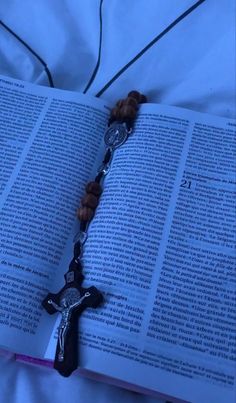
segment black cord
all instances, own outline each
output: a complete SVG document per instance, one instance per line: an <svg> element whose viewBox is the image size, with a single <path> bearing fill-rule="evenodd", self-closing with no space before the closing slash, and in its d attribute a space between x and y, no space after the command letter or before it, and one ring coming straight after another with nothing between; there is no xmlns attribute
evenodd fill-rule
<svg viewBox="0 0 236 403"><path fill-rule="evenodd" d="M52 76L49 69L47 65L44 61L29 45L22 39L11 29L1 20L0 19L0 24L24 46L28 49L28 51L34 55L44 67L50 86L50 87L54 87Z"/></svg>
<svg viewBox="0 0 236 403"><path fill-rule="evenodd" d="M101 55L102 37L102 8L103 0L100 1L99 14L99 19L100 29L99 27L100 32L99 37L99 46L98 57L96 65L89 81L83 92L85 94L88 90L92 84L95 78L100 65Z"/></svg>
<svg viewBox="0 0 236 403"><path fill-rule="evenodd" d="M206 0L200 0L192 6L183 13L176 19L165 29L159 34L151 41L134 57L121 69L113 76L95 96L100 97L124 72L134 63L148 50L166 34L175 26L199 6Z"/></svg>

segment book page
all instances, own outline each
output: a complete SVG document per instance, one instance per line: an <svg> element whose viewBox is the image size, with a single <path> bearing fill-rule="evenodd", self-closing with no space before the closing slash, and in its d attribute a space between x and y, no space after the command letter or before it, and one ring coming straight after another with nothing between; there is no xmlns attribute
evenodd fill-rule
<svg viewBox="0 0 236 403"><path fill-rule="evenodd" d="M73 246L71 239L71 234L75 225L75 214L86 183L94 173L101 151L101 142L104 132L108 113L104 103L100 100L70 92L32 85L5 77L0 77L0 174L0 236L1 240L0 247L0 345L18 352L38 354L45 350L54 319L43 313L41 303L52 286L58 273L67 271L63 263L72 256ZM70 256L64 256L70 243Z"/></svg>
<svg viewBox="0 0 236 403"><path fill-rule="evenodd" d="M133 134L123 146L116 151L110 171L104 183L104 191L94 219L90 226L83 259L87 286L95 284L103 291L105 298L104 306L99 309L86 311L80 321L81 367L189 401L204 402L234 401L235 367L235 331L236 327L235 292L235 121L166 106L144 105L141 109ZM53 351L52 344L47 353L48 358Z"/></svg>

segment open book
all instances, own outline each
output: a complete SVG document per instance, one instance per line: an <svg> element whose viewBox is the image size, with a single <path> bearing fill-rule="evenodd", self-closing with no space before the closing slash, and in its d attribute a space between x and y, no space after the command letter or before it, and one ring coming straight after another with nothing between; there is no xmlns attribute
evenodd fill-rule
<svg viewBox="0 0 236 403"><path fill-rule="evenodd" d="M235 264L235 121L179 108L147 103L140 108L133 132L125 144L115 151L110 171L104 182L104 189L95 216L90 225L83 257L85 279L83 287L94 285L103 292L105 303L98 310L87 309L79 320L81 372L135 389L148 391L173 399L195 402L234 402L235 394L236 321L235 298L236 287ZM57 293L64 283L64 276L73 253L73 239L79 228L75 215L87 182L94 178L104 155L105 148L103 138L109 114L109 105L98 99L72 92L42 87L1 76L0 81L0 269L0 346L5 349L49 362L55 357L56 335L60 315L50 316L43 309L41 303L49 291Z"/></svg>

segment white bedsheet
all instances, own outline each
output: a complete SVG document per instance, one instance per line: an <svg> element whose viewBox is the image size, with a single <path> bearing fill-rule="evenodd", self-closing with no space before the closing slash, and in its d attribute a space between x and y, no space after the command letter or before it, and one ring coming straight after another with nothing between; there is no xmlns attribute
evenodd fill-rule
<svg viewBox="0 0 236 403"><path fill-rule="evenodd" d="M150 101L179 106L228 117L235 117L235 54L234 31L235 7L234 0L207 0L181 22L148 51L117 80L111 86L101 97L110 101L114 101L125 96L132 88L147 94ZM52 74L55 87L79 91L83 91L93 71L97 59L99 35L99 0L0 0L0 18L29 44L46 62ZM103 35L101 61L96 78L88 93L95 95L112 77L121 68L152 39L185 10L196 2L191 0L104 0L102 9L103 19ZM35 367L14 361L13 356L0 356L0 403L43 403L118 402L129 403L136 402L145 403L158 402L157 399L141 395L73 375L66 380L53 371L45 368ZM42 66L19 42L0 26L0 73L43 85L48 85L48 80Z"/></svg>

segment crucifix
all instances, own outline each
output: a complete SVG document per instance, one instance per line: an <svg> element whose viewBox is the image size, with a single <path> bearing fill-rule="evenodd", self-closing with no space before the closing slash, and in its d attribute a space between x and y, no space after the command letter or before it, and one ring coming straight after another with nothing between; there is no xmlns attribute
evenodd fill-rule
<svg viewBox="0 0 236 403"><path fill-rule="evenodd" d="M57 312L61 313L61 319L58 331L58 338L54 363L54 368L63 376L67 377L78 367L78 336L77 334L78 318L85 309L90 307L95 308L103 301L102 294L93 286L86 289L81 286L83 280L83 276L81 272L81 262L74 257L71 262L69 271L64 275L66 283L62 289L57 294L49 293L42 303L43 306L49 314L53 314Z"/></svg>

